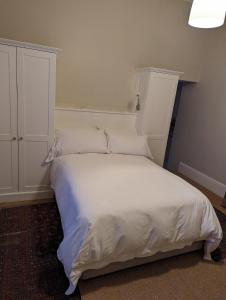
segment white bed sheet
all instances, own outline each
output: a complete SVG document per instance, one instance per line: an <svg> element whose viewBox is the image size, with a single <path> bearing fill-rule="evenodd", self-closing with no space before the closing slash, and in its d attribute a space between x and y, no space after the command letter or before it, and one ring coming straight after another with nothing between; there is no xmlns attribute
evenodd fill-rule
<svg viewBox="0 0 226 300"><path fill-rule="evenodd" d="M147 158L138 156L113 154L75 154L60 157L54 160L51 170L51 178L52 186L55 192L64 234L64 238L58 249L58 257L64 265L65 272L71 284L65 294L71 294L74 290L81 275L85 270L101 268L113 262L125 261L138 257L144 257L153 255L160 251L164 252L185 247L196 241L206 240L206 258L218 246L222 237L222 230L214 210L209 201L201 192L183 180L160 167Z"/></svg>

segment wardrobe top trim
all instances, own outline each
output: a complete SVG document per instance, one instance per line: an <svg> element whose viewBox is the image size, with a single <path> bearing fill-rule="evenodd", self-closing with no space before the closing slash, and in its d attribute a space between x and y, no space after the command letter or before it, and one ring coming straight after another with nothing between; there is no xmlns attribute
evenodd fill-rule
<svg viewBox="0 0 226 300"><path fill-rule="evenodd" d="M151 72L160 73L172 75L176 75L180 76L184 74L183 72L171 70L164 69L151 67L146 67L142 68L137 68L136 71L139 72Z"/></svg>
<svg viewBox="0 0 226 300"><path fill-rule="evenodd" d="M30 49L42 51L49 52L57 54L60 50L61 51L60 49L46 46L42 45L36 44L25 42L17 41L8 39L0 38L0 44L8 45L9 46L13 46L17 47Z"/></svg>

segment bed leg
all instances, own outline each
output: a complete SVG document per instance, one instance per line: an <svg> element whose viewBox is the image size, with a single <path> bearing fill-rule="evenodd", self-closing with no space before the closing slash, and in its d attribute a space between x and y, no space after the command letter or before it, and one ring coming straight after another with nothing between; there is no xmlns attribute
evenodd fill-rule
<svg viewBox="0 0 226 300"><path fill-rule="evenodd" d="M204 245L204 255L203 259L209 261L220 261L221 259L221 253L219 248L218 248L220 241L213 242L207 241L206 241Z"/></svg>
<svg viewBox="0 0 226 300"><path fill-rule="evenodd" d="M218 262L223 260L223 256L220 248L217 248L216 250L211 253L212 259L213 261Z"/></svg>

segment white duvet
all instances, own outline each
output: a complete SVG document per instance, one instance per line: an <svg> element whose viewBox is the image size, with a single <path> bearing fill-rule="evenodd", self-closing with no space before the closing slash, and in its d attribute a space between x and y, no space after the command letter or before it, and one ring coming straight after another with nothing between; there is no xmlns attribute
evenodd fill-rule
<svg viewBox="0 0 226 300"><path fill-rule="evenodd" d="M81 275L85 270L101 268L113 262L125 261L138 257L144 257L153 255L160 251L164 252L182 248L187 245L191 245L194 241L206 240L206 258L218 246L222 236L222 231L214 210L209 201L202 193L183 180L160 167L145 157L128 155L110 154L75 154L60 157L54 160L51 173L52 187L54 188L63 228L64 238L58 250L58 257L64 265L65 272L71 284L65 294L72 294Z"/></svg>

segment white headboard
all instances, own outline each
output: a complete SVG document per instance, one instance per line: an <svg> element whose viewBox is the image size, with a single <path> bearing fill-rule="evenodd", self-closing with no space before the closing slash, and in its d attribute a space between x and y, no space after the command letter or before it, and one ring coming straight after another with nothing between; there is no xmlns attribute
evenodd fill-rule
<svg viewBox="0 0 226 300"><path fill-rule="evenodd" d="M92 126L97 126L105 128L119 129L136 130L136 113L124 112L103 111L83 109L66 108L56 107L55 112L55 128L74 127L91 125Z"/></svg>

